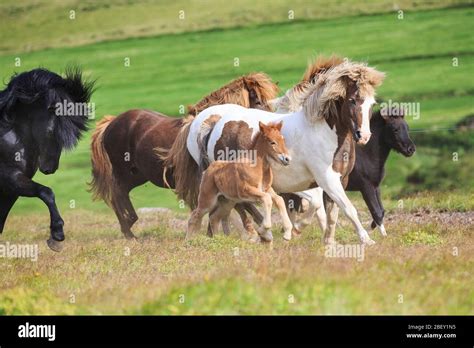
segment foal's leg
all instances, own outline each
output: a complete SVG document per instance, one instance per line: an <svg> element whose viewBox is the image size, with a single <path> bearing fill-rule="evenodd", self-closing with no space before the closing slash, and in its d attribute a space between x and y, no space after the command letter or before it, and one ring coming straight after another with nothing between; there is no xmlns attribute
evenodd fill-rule
<svg viewBox="0 0 474 348"><path fill-rule="evenodd" d="M256 242L260 241L260 237L256 230L255 230L252 219L247 215L246 210L241 204L236 204L235 208L239 215L242 221L244 228L247 233L247 235L245 235L245 239L247 239L251 242ZM264 241L271 241L272 237L270 233L270 239Z"/></svg>
<svg viewBox="0 0 474 348"><path fill-rule="evenodd" d="M7 178L3 178L6 182L11 191L22 197L36 197L42 200L48 208L50 215L50 237L47 241L48 246L54 251L59 251L63 248L61 243L65 238L63 228L64 222L60 215L56 205L54 193L50 188L37 183L32 180L21 173L21 174L12 175Z"/></svg>
<svg viewBox="0 0 474 348"><path fill-rule="evenodd" d="M258 232L262 240L270 242L274 239L271 233L271 218L272 198L270 194L262 191L256 187L250 186L246 186L242 191L239 196L241 197L245 197L246 200L259 201L263 203L264 211L264 216L263 220L262 225L259 229Z"/></svg>
<svg viewBox="0 0 474 348"><path fill-rule="evenodd" d="M202 219L206 213L211 211L216 205L218 201L218 197L219 191L217 187L214 182L214 178L208 174L204 174L201 183L199 191L198 203L196 209L192 213L190 218L188 221L188 225L186 237L186 240L188 240L200 229L201 225Z"/></svg>
<svg viewBox="0 0 474 348"><path fill-rule="evenodd" d="M288 214L284 200L281 196L277 195L271 186L268 192L270 194L273 201L276 205L279 211L281 216L284 229L284 231L283 238L288 241L291 240L293 226ZM271 205L270 208L271 210Z"/></svg>
<svg viewBox="0 0 474 348"><path fill-rule="evenodd" d="M318 180L319 185L328 195L343 211L353 224L362 243L370 245L375 243L369 236L367 232L362 225L358 217L357 211L347 196L341 182L339 174L331 170L328 170L319 176L313 173Z"/></svg>
<svg viewBox="0 0 474 348"><path fill-rule="evenodd" d="M8 215L12 207L18 198L18 196L10 195L0 195L0 234L3 232L4 226Z"/></svg>
<svg viewBox="0 0 474 348"><path fill-rule="evenodd" d="M219 197L217 205L214 208L209 214L208 235L212 237L216 233L218 232L220 222L226 220L226 221L231 211L235 205L235 203L221 196ZM228 234L228 230L226 234ZM224 226L224 221L223 224Z"/></svg>

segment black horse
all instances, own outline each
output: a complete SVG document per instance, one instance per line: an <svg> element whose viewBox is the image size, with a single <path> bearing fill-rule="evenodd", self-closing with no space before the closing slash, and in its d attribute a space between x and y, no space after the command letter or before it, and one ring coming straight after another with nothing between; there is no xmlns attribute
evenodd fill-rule
<svg viewBox="0 0 474 348"><path fill-rule="evenodd" d="M384 114L380 110L374 113L371 119L370 126L372 134L369 142L364 146L356 146L356 157L354 167L350 174L346 191L359 191L361 192L373 219L371 226L373 228L379 227L382 234L386 236L383 220L385 212L381 199L380 186L385 174L385 163L392 149L406 157L412 156L416 149L415 145L409 136L409 129L404 117L403 109L393 108ZM290 211L300 211L302 206L300 197L295 194L284 194L283 196ZM326 205L328 197L324 193L324 200Z"/></svg>
<svg viewBox="0 0 474 348"><path fill-rule="evenodd" d="M392 149L408 158L416 152L416 147L409 135L409 128L404 118L403 110L394 108L385 115L380 110L373 115L370 126L372 134L370 141L363 147L356 147L356 159L354 168L349 177L347 191L360 191L368 207L373 219L371 226L372 228L379 227L382 234L386 235L383 220L385 212L382 202L380 191L380 185L385 175L385 163Z"/></svg>
<svg viewBox="0 0 474 348"><path fill-rule="evenodd" d="M63 222L56 205L54 193L50 188L34 182L32 178L38 169L46 175L55 173L58 167L62 149L71 149L75 147L83 132L87 130L89 112L88 103L93 92L94 82L83 81L81 69L75 68L67 68L64 78L45 69L36 69L13 76L5 89L0 92L0 233L2 233L6 219L13 205L19 197L38 197L48 206L51 221L50 228L51 236L47 243L52 250L60 251L63 245L59 242L64 241Z"/></svg>

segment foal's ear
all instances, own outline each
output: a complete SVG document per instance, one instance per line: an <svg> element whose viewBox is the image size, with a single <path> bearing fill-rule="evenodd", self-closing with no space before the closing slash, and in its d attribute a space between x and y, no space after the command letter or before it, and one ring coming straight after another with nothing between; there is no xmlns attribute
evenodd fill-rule
<svg viewBox="0 0 474 348"><path fill-rule="evenodd" d="M259 122L259 131L263 133L264 133L266 129L266 125L260 121Z"/></svg>
<svg viewBox="0 0 474 348"><path fill-rule="evenodd" d="M275 128L279 131L281 131L283 123L283 121L278 122L275 126Z"/></svg>

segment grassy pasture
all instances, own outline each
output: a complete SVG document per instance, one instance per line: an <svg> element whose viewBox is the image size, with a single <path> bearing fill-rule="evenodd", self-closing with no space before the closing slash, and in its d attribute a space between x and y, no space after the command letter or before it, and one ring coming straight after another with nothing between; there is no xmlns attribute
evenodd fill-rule
<svg viewBox="0 0 474 348"><path fill-rule="evenodd" d="M375 231L373 237L379 244L365 250L363 261L352 258L326 258L318 230L309 229L289 244L283 241L278 229L274 230L275 241L272 246L250 244L239 239L235 233L229 237L221 235L211 239L203 235L188 243L182 241L187 214L143 214L136 228L141 240L131 243L120 238L117 224L111 214L78 211L64 215L69 230L67 246L59 255L49 252L44 241L48 233L41 216L13 216L7 238L18 243L40 243L39 262L27 260L0 260L1 271L0 314L279 314L472 314L474 294L472 287L474 240L470 226L454 219L442 223L430 216L412 222L401 212L391 211L392 220L386 222L389 237L383 241ZM356 234L344 219L337 232L340 243L357 243ZM368 215L363 213L362 222L369 224Z"/></svg>
<svg viewBox="0 0 474 348"><path fill-rule="evenodd" d="M41 66L60 72L69 63L81 64L88 76L98 79L98 91L93 95L97 118L135 108L148 108L178 116L179 106L192 103L235 77L251 71L266 71L285 90L299 80L309 59L320 53L336 53L358 60L365 60L388 74L379 92L379 99L420 103L420 117L407 117L413 137L418 146L414 158L391 154L382 191L388 217L385 225L390 236L384 240L374 231L375 246L365 250L364 260L325 257L319 229L310 228L290 243L284 243L276 226L273 245L253 245L240 240L235 232L229 239L221 235L213 239L201 236L189 243L182 242L188 211L179 208L172 192L147 184L131 193L136 208L155 206L171 208L167 213L141 214L135 230L140 239L132 243L122 239L114 213L101 202L92 202L85 183L90 180L89 131L75 151L62 155L60 170L53 176L37 175L36 180L53 188L65 220L67 243L63 253L52 253L45 245L49 223L47 209L36 199L19 199L0 238L2 242L40 244L39 261L0 259L0 314L418 314L473 314L473 288L474 216L472 132L459 133L439 132L438 128L452 128L461 118L474 113L473 96L474 57L473 20L474 8L457 1L401 1L399 7L406 10L402 20L389 1L350 2L343 7L337 1L319 2L294 1L296 20L288 22L285 1L272 2L271 10L266 11L269 2L239 2L243 9L251 3L254 10L244 14L233 2L219 7L212 21L200 1L177 1L170 5L148 1L118 1L111 7L90 1L3 1L0 5L0 78L5 82L14 73ZM336 233L341 243L357 243L356 235L346 219L342 217ZM371 220L359 193L349 194L367 227ZM74 25L63 17L71 7L78 9ZM187 20L176 26L177 11L185 7ZM425 179L424 186L406 183L415 174ZM460 153L458 162L451 161L452 152ZM429 191L416 193L417 187L429 187ZM123 14L132 14L123 27ZM14 67L15 58L21 58L21 67ZM130 58L131 67L124 67L124 58ZM234 58L239 58L240 66L234 66Z"/></svg>
<svg viewBox="0 0 474 348"><path fill-rule="evenodd" d="M0 43L0 52L25 52L47 48L83 45L102 41L119 40L125 38L155 36L165 34L254 26L263 23L278 23L291 20L297 21L377 14L400 10L409 12L416 10L466 6L466 0L445 0L441 1L419 0L399 0L396 5L391 0L368 0L363 2L355 0L341 1L333 0L327 1L293 0L290 4L284 0L263 1L241 0L231 2L223 0L183 0L165 1L143 0L122 0L106 1L84 0L3 0L0 4L0 32L4 34Z"/></svg>

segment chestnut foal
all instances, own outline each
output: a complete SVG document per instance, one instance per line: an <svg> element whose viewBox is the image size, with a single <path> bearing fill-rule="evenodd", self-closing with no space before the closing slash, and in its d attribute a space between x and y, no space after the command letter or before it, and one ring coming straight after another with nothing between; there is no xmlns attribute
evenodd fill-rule
<svg viewBox="0 0 474 348"><path fill-rule="evenodd" d="M292 225L287 213L283 198L276 194L272 188L273 176L270 161L275 161L285 166L289 165L291 159L285 144L285 140L281 134L282 122L266 124L259 122L259 131L255 136L253 143L249 150L249 154L253 152L256 156L243 158L233 162L227 161L214 161L203 174L199 189L198 206L192 213L188 223L187 240L200 228L203 216L209 212L210 217L208 235L212 236L218 229L220 217L212 212L217 206L219 196L225 197L225 205L229 212L237 203L248 202L262 202L265 211L263 223L259 234L266 237L271 236L271 215L272 201L277 205L285 228ZM284 239L288 240L292 237L284 235ZM291 231L291 227L284 229ZM257 157L253 161L250 159Z"/></svg>

